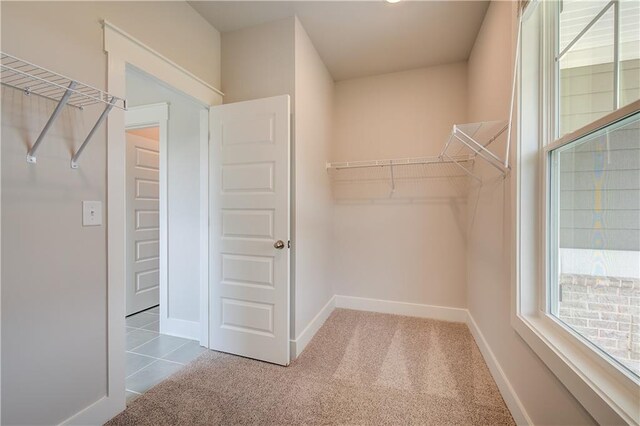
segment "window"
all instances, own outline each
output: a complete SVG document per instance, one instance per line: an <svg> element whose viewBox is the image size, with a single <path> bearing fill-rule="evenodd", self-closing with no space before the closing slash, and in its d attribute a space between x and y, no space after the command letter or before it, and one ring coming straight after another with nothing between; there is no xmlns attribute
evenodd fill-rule
<svg viewBox="0 0 640 426"><path fill-rule="evenodd" d="M583 0L535 1L530 2L522 17L519 66L519 109L516 177L515 234L514 307L512 326L599 424L638 423L640 377L640 0Z"/></svg>
<svg viewBox="0 0 640 426"><path fill-rule="evenodd" d="M579 130L623 106L640 98L640 2L635 0L607 1L561 0L556 9L557 34L554 45L556 73L555 97L557 104L548 106L557 124L556 138L577 130L577 136L564 141L560 147L557 140L548 145L555 148L545 156L550 177L546 191L547 218L548 312L636 376L640 376L640 138L637 115L619 122L605 122L600 130L589 134Z"/></svg>
<svg viewBox="0 0 640 426"><path fill-rule="evenodd" d="M556 46L556 60L558 84L558 136L574 131L619 108L640 98L640 13L640 2L636 0L603 1L563 0L558 3L558 34Z"/></svg>
<svg viewBox="0 0 640 426"><path fill-rule="evenodd" d="M636 113L620 121L608 125L604 128L549 151L550 175L548 195L549 214L548 263L550 272L548 276L550 313L609 357L623 366L636 376L640 376L640 114Z"/></svg>

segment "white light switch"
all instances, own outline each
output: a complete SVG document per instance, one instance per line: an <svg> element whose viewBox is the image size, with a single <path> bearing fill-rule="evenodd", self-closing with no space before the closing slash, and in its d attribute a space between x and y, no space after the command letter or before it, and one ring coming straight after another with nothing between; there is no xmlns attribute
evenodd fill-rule
<svg viewBox="0 0 640 426"><path fill-rule="evenodd" d="M95 226L102 225L102 202L98 201L83 201L83 226Z"/></svg>

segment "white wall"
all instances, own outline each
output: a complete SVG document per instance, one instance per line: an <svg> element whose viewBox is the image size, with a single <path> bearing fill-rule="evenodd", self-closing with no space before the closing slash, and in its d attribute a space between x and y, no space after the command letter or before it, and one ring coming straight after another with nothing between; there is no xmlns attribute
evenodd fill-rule
<svg viewBox="0 0 640 426"><path fill-rule="evenodd" d="M329 159L332 130L332 113L334 84L333 80L300 22L296 18L295 23L295 103L294 118L295 140L292 166L295 198L294 216L295 224L293 229L295 285L293 297L295 302L293 339L297 338L331 298L334 294L331 273L331 256L333 249L332 220L332 201L328 175L326 171L326 163Z"/></svg>
<svg viewBox="0 0 640 426"><path fill-rule="evenodd" d="M484 184L479 191L472 191L469 195L469 206L478 202L475 210L469 209L469 230L467 256L468 298L468 309L486 339L511 385L534 424L552 425L557 424L570 425L595 423L590 416L519 336L509 323L512 302L511 285L512 251L511 234L515 222L514 211L515 187L510 176L507 180L496 179L496 170L478 161L474 171L483 177ZM492 2L489 8L468 63L468 118L470 122L508 118L513 62L516 2ZM504 151L504 141L504 137L494 146L498 153ZM515 152L511 153L511 164L515 159Z"/></svg>
<svg viewBox="0 0 640 426"><path fill-rule="evenodd" d="M69 163L72 151L79 146L100 111L89 108L83 112L65 109L38 152L38 165L28 165L25 160L26 149L34 141L55 105L36 96L28 97L3 86L2 94L2 327L2 423L11 424L59 423L106 395L107 362L106 357L106 226L83 228L81 224L81 200L106 200L106 126L101 127L83 154L79 170L70 170ZM220 35L185 2L2 2L2 50L92 85L105 89L107 79L101 19L108 19L214 86L219 85Z"/></svg>
<svg viewBox="0 0 640 426"><path fill-rule="evenodd" d="M391 197L388 180L381 181L374 190L360 179L348 185L333 185L335 199L333 255L336 294L453 307L466 307L465 272L465 255L466 201L446 179L411 179ZM337 82L334 106L334 130L331 160L335 161L368 160L438 155L454 123L466 123L467 80L465 63L453 64ZM371 178L384 178L372 170ZM425 170L415 171L421 177Z"/></svg>
<svg viewBox="0 0 640 426"><path fill-rule="evenodd" d="M168 311L169 318L194 322L199 322L199 279L200 257L199 249L200 239L200 201L199 197L200 185L200 113L205 107L187 96L170 88L138 70L128 68L126 73L127 99L131 106L136 106L164 102L169 103L168 140L167 146L168 206L168 292L169 296Z"/></svg>

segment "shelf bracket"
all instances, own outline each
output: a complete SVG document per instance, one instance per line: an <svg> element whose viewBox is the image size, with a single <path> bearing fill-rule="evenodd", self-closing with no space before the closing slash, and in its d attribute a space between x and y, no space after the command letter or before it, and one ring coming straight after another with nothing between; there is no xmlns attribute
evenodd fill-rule
<svg viewBox="0 0 640 426"><path fill-rule="evenodd" d="M508 168L503 166L503 162L497 156L487 149L486 145L484 146L468 135L460 129L456 129L454 137L467 146L474 154L481 157L491 165L502 173L503 177L507 174ZM506 130L504 126L489 142L489 143L494 140Z"/></svg>
<svg viewBox="0 0 640 426"><path fill-rule="evenodd" d="M391 196L395 193L396 187L395 183L394 166L393 161L391 161L390 164L391 185L391 191L390 196Z"/></svg>
<svg viewBox="0 0 640 426"><path fill-rule="evenodd" d="M58 103L52 114L42 130L40 134L34 144L27 153L26 160L28 163L35 164L37 161L36 156L36 152L43 140L46 134L51 126L55 121L60 113L67 102L77 84L75 81L71 81L68 86L64 94Z"/></svg>
<svg viewBox="0 0 640 426"><path fill-rule="evenodd" d="M106 118L111 110L119 99L113 96L105 108L93 127L87 136L82 144L77 151L73 156L71 160L71 169L78 169L78 159L98 128Z"/></svg>
<svg viewBox="0 0 640 426"><path fill-rule="evenodd" d="M445 153L443 153L440 158L442 159L446 158L448 162L452 163L461 169L471 178L475 180L479 183L481 184L482 180L474 174L466 167L464 166L458 161L454 158L450 156Z"/></svg>

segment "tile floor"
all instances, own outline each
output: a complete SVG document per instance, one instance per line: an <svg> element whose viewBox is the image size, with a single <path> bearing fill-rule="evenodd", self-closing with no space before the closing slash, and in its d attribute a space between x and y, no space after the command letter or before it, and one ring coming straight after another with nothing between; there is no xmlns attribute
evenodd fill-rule
<svg viewBox="0 0 640 426"><path fill-rule="evenodd" d="M177 371L204 352L205 348L201 347L197 341L166 335L159 333L159 308L155 307L133 315L126 318L126 388L127 402L131 401Z"/></svg>

